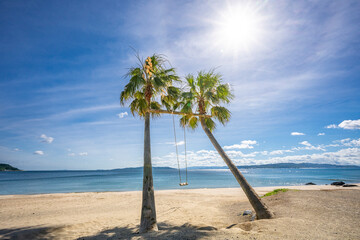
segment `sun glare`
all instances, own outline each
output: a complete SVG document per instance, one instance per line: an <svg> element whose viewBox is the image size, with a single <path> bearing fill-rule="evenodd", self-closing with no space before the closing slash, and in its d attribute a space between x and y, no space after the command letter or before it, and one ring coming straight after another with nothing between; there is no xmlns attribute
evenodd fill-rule
<svg viewBox="0 0 360 240"><path fill-rule="evenodd" d="M228 51L236 53L240 51L248 51L256 45L260 40L262 31L261 27L261 23L262 19L258 14L255 8L253 10L250 6L240 7L230 7L225 11L221 13L219 18L215 25L215 40L220 47L222 51Z"/></svg>

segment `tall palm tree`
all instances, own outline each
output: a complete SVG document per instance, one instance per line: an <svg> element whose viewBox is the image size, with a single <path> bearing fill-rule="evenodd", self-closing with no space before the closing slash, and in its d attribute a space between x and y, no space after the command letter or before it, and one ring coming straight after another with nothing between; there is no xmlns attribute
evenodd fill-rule
<svg viewBox="0 0 360 240"><path fill-rule="evenodd" d="M156 216L153 182L151 157L150 136L150 114L154 117L158 115L157 113L149 113L149 109L160 109L161 103L166 104L171 104L174 98L173 96L179 93L178 89L172 86L173 81L177 81L179 79L175 72L175 68L166 68L166 64L167 60L161 55L154 55L143 61L137 56L140 64L136 67L130 68L127 75L130 79L128 83L124 88L120 96L120 103L124 106L128 100L132 100L129 106L133 116L137 115L145 120L144 139L144 156L143 179L142 206L141 212L140 233L158 230Z"/></svg>
<svg viewBox="0 0 360 240"><path fill-rule="evenodd" d="M196 78L192 75L186 76L187 88L188 91L182 93L181 112L189 113L180 119L180 123L183 127L187 126L194 129L200 124L213 145L227 165L240 185L247 196L256 213L258 219L268 219L273 217L273 213L268 208L261 200L242 174L230 159L217 141L212 133L216 126L213 118L217 120L224 125L229 121L231 114L228 109L219 105L222 103L229 103L233 97L228 84L223 84L221 81L221 76L212 70L208 72L199 72ZM192 115L194 109L201 116L196 116Z"/></svg>

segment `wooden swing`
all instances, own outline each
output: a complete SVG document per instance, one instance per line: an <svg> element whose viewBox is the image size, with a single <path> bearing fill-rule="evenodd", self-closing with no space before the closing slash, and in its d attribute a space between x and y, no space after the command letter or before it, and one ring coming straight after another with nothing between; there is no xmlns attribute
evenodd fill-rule
<svg viewBox="0 0 360 240"><path fill-rule="evenodd" d="M185 155L185 165L186 181L184 182L181 181L181 174L179 158L178 149L176 134L175 124L174 115L172 115L173 121L174 139L175 140L176 154L178 167L179 179L179 184L180 186L184 186L188 185L187 167L187 159L186 142L186 131L184 126L184 139Z"/></svg>

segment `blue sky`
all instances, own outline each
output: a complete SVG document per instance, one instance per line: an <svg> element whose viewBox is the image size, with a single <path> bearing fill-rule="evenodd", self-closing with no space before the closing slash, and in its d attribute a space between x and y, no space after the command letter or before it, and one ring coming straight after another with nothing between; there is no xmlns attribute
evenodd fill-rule
<svg viewBox="0 0 360 240"><path fill-rule="evenodd" d="M232 120L224 127L218 126L214 134L236 164L257 164L287 162L303 162L360 165L360 27L360 1L74 1L0 1L0 162L9 163L24 170L89 169L106 169L141 166L143 150L143 121L131 115L128 108L119 106L119 95L128 79L123 78L128 68L136 64L133 47L144 57L156 53L165 54L182 78L189 73L216 68L223 76L223 81L230 83L236 98L227 107L232 111ZM152 153L154 166L176 166L171 116L163 116L151 122ZM224 165L203 131L199 129L187 132L188 165L193 166L219 166ZM183 160L184 146L180 143L179 150ZM182 141L182 130L178 128L178 138Z"/></svg>

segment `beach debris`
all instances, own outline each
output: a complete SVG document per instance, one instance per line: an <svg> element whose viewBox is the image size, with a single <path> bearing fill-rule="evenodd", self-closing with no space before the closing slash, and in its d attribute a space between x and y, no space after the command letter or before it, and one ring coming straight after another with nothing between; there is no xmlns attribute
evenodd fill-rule
<svg viewBox="0 0 360 240"><path fill-rule="evenodd" d="M210 226L204 226L202 227L197 227L197 230L214 231L218 230L217 229L216 227Z"/></svg>
<svg viewBox="0 0 360 240"><path fill-rule="evenodd" d="M344 184L343 187L356 187L359 185L351 184Z"/></svg>
<svg viewBox="0 0 360 240"><path fill-rule="evenodd" d="M256 217L256 213L254 213L251 217L251 221L255 221Z"/></svg>
<svg viewBox="0 0 360 240"><path fill-rule="evenodd" d="M316 184L312 182L309 182L304 185L316 185Z"/></svg>
<svg viewBox="0 0 360 240"><path fill-rule="evenodd" d="M338 181L340 182L332 182L331 185L340 186L344 185L346 183L342 181Z"/></svg>
<svg viewBox="0 0 360 240"><path fill-rule="evenodd" d="M237 225L236 223L234 224L232 224L226 227L226 229L229 229Z"/></svg>
<svg viewBox="0 0 360 240"><path fill-rule="evenodd" d="M251 215L252 213L252 211L250 210L245 210L242 215L244 216L247 215Z"/></svg>

